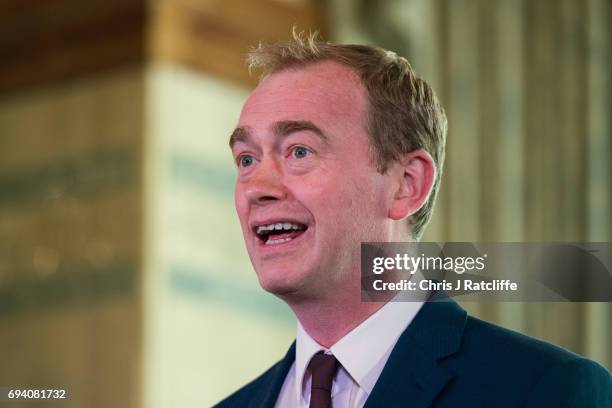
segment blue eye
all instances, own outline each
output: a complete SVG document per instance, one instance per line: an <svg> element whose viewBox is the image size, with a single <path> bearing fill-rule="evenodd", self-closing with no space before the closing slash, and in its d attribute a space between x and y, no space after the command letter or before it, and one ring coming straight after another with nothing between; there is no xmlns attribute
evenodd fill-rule
<svg viewBox="0 0 612 408"><path fill-rule="evenodd" d="M300 159L305 157L312 153L311 152L310 150L306 148L301 146L298 146L293 149L293 156L296 158Z"/></svg>
<svg viewBox="0 0 612 408"><path fill-rule="evenodd" d="M242 155L244 156L240 156L238 161L240 167L247 167L253 164L254 163L254 159L252 156L248 155Z"/></svg>

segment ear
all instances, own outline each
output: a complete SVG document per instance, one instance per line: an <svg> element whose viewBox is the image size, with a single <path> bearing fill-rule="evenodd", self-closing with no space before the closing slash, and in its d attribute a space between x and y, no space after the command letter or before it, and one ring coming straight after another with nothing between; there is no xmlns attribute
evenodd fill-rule
<svg viewBox="0 0 612 408"><path fill-rule="evenodd" d="M429 153L422 149L420 149L404 154L401 159L393 164L394 172L397 176L397 186L389 212L389 218L396 220L401 220L413 214L419 210L425 202L431 192L436 175L436 170L434 162Z"/></svg>

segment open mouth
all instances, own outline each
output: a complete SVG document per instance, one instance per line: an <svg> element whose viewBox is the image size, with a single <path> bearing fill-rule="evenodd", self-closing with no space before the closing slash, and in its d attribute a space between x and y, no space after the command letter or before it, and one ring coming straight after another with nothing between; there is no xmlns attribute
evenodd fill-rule
<svg viewBox="0 0 612 408"><path fill-rule="evenodd" d="M256 226L254 229L255 234L264 245L272 245L285 243L297 238L305 232L308 228L306 225L294 222L279 222Z"/></svg>

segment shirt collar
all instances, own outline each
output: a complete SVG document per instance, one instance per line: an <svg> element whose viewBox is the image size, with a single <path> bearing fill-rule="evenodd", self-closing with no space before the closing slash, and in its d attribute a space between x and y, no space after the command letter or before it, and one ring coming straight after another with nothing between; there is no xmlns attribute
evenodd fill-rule
<svg viewBox="0 0 612 408"><path fill-rule="evenodd" d="M297 324L296 349L295 370L295 379L296 401L301 401L303 394L304 375L311 358L318 352L321 350L325 350L325 348L316 342L305 330L298 319Z"/></svg>
<svg viewBox="0 0 612 408"><path fill-rule="evenodd" d="M373 388L387 360L389 355L402 332L407 328L422 306L424 302L412 302L390 301L342 338L328 350L319 344L309 336L298 320L297 327L295 371L295 386L297 402L301 400L303 395L303 379L309 362L313 355L322 350L331 352L357 384L369 395Z"/></svg>

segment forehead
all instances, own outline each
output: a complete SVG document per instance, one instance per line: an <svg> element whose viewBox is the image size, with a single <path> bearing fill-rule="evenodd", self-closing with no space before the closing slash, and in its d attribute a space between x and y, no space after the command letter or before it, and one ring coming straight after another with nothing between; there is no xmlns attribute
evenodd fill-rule
<svg viewBox="0 0 612 408"><path fill-rule="evenodd" d="M331 61L324 61L301 68L289 69L270 75L255 89L243 107L240 118L240 125L252 127L271 126L274 121L289 120L310 120L323 127L338 127L348 122L361 126L364 121L366 110L366 102L365 91L356 72L347 66Z"/></svg>

